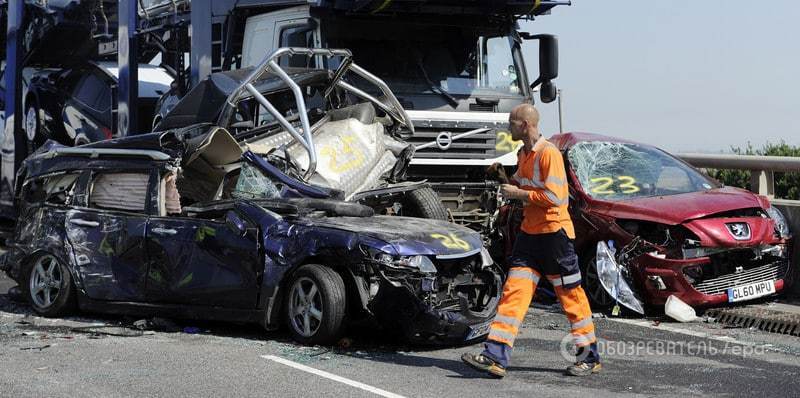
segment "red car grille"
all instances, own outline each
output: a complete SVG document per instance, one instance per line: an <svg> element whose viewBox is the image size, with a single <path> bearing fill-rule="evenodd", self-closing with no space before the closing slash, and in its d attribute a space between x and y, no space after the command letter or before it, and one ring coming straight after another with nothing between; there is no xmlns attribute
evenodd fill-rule
<svg viewBox="0 0 800 398"><path fill-rule="evenodd" d="M701 282L694 284L695 289L702 293L711 295L724 293L727 289L744 284L768 280L776 280L784 278L787 272L789 264L787 260L780 260L775 262L746 270L742 272L723 275L712 279L706 279Z"/></svg>

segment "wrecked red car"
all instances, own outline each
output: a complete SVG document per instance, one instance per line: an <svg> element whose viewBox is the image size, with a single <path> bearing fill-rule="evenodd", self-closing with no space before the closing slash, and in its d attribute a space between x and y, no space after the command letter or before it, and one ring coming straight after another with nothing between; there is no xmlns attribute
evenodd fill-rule
<svg viewBox="0 0 800 398"><path fill-rule="evenodd" d="M671 294L693 307L704 307L749 300L776 294L782 290L789 275L791 234L783 215L764 197L742 189L724 186L681 160L655 147L610 137L581 133L567 133L553 136L550 140L564 153L570 187L570 210L576 231L576 248L581 259L584 286L595 310L609 309L617 303L642 314L646 306L662 306ZM509 237L521 218L521 208L516 204L501 209L500 222L513 226L503 234Z"/></svg>

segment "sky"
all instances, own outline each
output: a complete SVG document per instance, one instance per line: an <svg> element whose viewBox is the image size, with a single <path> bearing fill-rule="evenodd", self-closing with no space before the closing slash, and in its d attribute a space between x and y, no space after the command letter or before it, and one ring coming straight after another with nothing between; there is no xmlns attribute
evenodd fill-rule
<svg viewBox="0 0 800 398"><path fill-rule="evenodd" d="M565 131L584 131L616 136L649 143L670 151L687 152L728 152L732 146L746 146L749 141L757 148L766 142L800 144L800 1L788 0L758 1L730 0L660 1L648 0L572 0L572 6L557 6L551 14L538 17L534 22L521 22L521 30L533 33L550 33L559 36L559 76L555 82L562 91L562 103ZM537 106L542 112L542 130L547 136L558 131L557 104L541 104L537 97ZM523 47L529 72L535 78L538 72L537 47L535 43Z"/></svg>

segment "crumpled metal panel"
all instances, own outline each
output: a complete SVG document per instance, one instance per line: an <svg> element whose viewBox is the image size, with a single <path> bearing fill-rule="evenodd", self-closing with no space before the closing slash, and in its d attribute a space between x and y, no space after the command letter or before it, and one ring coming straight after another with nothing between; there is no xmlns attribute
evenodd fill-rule
<svg viewBox="0 0 800 398"><path fill-rule="evenodd" d="M372 172L379 165L386 169L377 173L377 177L391 169L397 159L387 149L384 143L384 127L380 123L364 124L353 118L343 120L328 122L319 128L314 137L318 161L316 172L309 182L341 190L345 193L346 200L364 188L377 185L378 180ZM293 144L288 151L302 168L307 168L309 163L308 154L300 144ZM391 156L392 162L387 167L387 161L381 162L387 154Z"/></svg>

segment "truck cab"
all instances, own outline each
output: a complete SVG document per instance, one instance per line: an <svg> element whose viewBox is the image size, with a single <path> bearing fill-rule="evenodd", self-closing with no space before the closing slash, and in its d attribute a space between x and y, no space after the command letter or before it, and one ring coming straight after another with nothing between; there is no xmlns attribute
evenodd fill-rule
<svg viewBox="0 0 800 398"><path fill-rule="evenodd" d="M503 14L500 5L489 15L454 6L445 9L456 14L448 17L441 13L444 9L418 8L411 11L400 7L364 12L346 11L306 4L252 13L245 19L241 52L241 68L257 64L264 53L280 47L348 48L354 53L354 61L376 74L390 86L414 123L415 133L406 139L418 148L409 171L411 177L430 181L457 219L469 224L468 215L480 206L481 189L469 190L449 184L455 181L481 184L487 166L496 162L512 167L516 162L516 152L522 144L512 140L507 125L510 109L522 103L533 102L534 86L548 86L542 97L544 103L553 100L555 88L550 81L558 72L552 71L545 77L541 65L557 66L554 39L551 35L549 45L540 45L540 77L533 86L529 80L521 45L524 39L542 38L518 31L517 19L510 14ZM307 67L322 61L301 56L283 60L282 66ZM371 90L365 82L353 81L353 85Z"/></svg>

